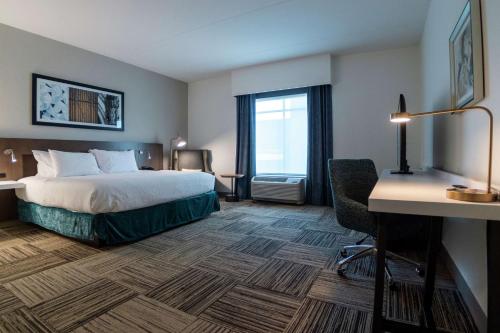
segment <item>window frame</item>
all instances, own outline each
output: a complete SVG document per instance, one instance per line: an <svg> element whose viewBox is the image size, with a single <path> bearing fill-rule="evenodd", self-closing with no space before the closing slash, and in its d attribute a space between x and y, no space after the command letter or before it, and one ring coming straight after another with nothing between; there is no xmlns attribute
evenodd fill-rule
<svg viewBox="0 0 500 333"><path fill-rule="evenodd" d="M284 97L292 95L296 95L305 94L307 98L306 112L309 112L309 88L291 88L293 89L278 90L266 92L256 93L254 103L254 109L255 121L257 116L256 106L257 100L266 98L279 97ZM300 177L307 177L307 166L305 174L280 173L259 173L255 170L257 176L277 176ZM255 146L254 158L256 164L256 159L257 151ZM306 138L308 138L308 134L309 126L307 126ZM255 132L255 141L257 138ZM307 160L309 157L307 155ZM256 130L256 123L255 128Z"/></svg>

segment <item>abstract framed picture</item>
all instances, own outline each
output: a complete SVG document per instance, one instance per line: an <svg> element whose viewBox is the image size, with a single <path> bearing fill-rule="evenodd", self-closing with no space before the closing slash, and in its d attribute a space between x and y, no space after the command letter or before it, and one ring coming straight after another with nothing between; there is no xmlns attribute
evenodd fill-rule
<svg viewBox="0 0 500 333"><path fill-rule="evenodd" d="M452 107L459 108L474 105L484 98L483 54L480 0L468 0L466 5L450 37L449 42L450 63L451 99Z"/></svg>
<svg viewBox="0 0 500 333"><path fill-rule="evenodd" d="M119 91L84 84L55 78L34 73L32 76L32 123L35 125L41 125L92 129L124 131L124 93Z"/></svg>

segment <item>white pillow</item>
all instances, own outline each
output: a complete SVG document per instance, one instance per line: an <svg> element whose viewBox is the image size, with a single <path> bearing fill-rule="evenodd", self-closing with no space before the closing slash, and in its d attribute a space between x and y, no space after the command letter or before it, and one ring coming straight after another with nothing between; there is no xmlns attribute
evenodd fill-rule
<svg viewBox="0 0 500 333"><path fill-rule="evenodd" d="M94 175L101 174L95 158L93 154L87 153L83 153L65 152L53 150L49 150L50 155L55 173L55 177L81 176L90 175Z"/></svg>
<svg viewBox="0 0 500 333"><path fill-rule="evenodd" d="M111 151L92 149L88 151L93 154L96 159L100 169L105 173L114 173L129 172L138 171L137 163L135 158L135 154L134 150L122 151Z"/></svg>
<svg viewBox="0 0 500 333"><path fill-rule="evenodd" d="M37 162L37 175L44 177L55 177L55 171L52 164L52 160L48 151L32 150L33 155L35 159Z"/></svg>

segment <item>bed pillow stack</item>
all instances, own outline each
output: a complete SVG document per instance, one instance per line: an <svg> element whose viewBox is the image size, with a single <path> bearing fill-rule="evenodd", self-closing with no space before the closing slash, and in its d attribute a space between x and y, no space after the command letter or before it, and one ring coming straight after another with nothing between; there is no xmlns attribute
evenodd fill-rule
<svg viewBox="0 0 500 333"><path fill-rule="evenodd" d="M117 173L138 171L137 163L135 157L134 150L126 151L109 151L93 149L86 153L65 152L54 150L45 151L33 150L34 159L39 163L37 165L38 175L44 177L60 177L79 176L96 175L102 173Z"/></svg>
<svg viewBox="0 0 500 333"><path fill-rule="evenodd" d="M35 159L37 162L37 167L38 175L44 177L55 177L55 171L52 165L52 160L48 151L33 150L33 155Z"/></svg>
<svg viewBox="0 0 500 333"><path fill-rule="evenodd" d="M101 173L96 160L92 154L86 153L65 152L54 150L49 150L49 153L52 163L53 170L56 177L83 176L92 175L96 175Z"/></svg>
<svg viewBox="0 0 500 333"><path fill-rule="evenodd" d="M114 173L131 172L138 171L137 163L135 158L135 154L134 150L124 151L109 151L103 150L93 149L89 151L96 159L100 169L105 173Z"/></svg>

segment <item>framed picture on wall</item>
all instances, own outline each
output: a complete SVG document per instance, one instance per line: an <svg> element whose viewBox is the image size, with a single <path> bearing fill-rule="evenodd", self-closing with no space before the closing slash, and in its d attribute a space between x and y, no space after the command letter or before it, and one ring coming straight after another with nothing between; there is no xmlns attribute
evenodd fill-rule
<svg viewBox="0 0 500 333"><path fill-rule="evenodd" d="M451 97L452 107L459 108L473 105L484 98L483 54L480 0L468 0L466 5L450 37L449 42L451 85Z"/></svg>
<svg viewBox="0 0 500 333"><path fill-rule="evenodd" d="M124 131L124 93L119 91L79 83L55 78L38 74L32 74L32 123L35 125L42 125L68 127L119 131Z"/></svg>

